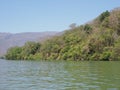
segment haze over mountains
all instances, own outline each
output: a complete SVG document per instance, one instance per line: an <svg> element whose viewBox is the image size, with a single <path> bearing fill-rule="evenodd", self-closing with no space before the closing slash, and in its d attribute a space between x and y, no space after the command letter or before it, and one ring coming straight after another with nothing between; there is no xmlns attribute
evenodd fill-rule
<svg viewBox="0 0 120 90"><path fill-rule="evenodd" d="M26 42L31 41L36 41L40 42L49 38L53 36L57 35L58 32L51 31L49 32L32 32L18 33L14 34L10 33L0 33L0 56L1 56L5 54L8 48L15 46L23 46Z"/></svg>

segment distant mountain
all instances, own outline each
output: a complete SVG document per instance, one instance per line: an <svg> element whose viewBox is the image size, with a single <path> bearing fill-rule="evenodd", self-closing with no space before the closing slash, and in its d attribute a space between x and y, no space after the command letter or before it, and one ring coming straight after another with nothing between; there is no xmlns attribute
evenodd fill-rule
<svg viewBox="0 0 120 90"><path fill-rule="evenodd" d="M58 32L54 32L53 31L49 32L33 32L19 33L14 34L10 33L0 33L0 56L4 55L6 52L8 48L15 46L22 46L26 43L24 42L31 41L36 41L40 42L49 38L53 36L57 35Z"/></svg>

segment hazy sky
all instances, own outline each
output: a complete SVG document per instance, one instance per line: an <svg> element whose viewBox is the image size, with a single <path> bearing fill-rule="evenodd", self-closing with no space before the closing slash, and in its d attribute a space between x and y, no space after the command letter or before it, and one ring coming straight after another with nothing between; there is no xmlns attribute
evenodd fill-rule
<svg viewBox="0 0 120 90"><path fill-rule="evenodd" d="M85 23L86 22L90 21L96 17L101 13L104 11L113 9L120 6L120 0L0 0L0 32L9 32L13 33L24 32L32 32L51 31L62 31L69 28L69 25L72 23L77 23L77 25L80 25Z"/></svg>

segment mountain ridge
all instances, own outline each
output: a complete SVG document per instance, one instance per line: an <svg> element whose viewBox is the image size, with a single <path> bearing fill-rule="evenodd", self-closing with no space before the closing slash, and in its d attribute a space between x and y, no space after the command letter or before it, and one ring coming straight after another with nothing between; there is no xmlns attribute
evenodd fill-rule
<svg viewBox="0 0 120 90"><path fill-rule="evenodd" d="M52 31L46 31L44 32L29 32L15 33L10 33L0 32L0 56L4 55L6 52L8 48L16 46L22 46L28 41L34 41L38 42L36 41L41 42L55 35L57 35L58 32Z"/></svg>

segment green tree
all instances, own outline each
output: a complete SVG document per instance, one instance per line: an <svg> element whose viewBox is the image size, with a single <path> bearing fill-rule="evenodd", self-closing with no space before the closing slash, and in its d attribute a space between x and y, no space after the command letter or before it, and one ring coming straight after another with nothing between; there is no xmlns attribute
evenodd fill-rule
<svg viewBox="0 0 120 90"><path fill-rule="evenodd" d="M23 55L22 59L30 59L28 57L30 56L28 55L33 55L39 51L41 45L38 43L32 42L29 42L25 43L25 44L22 48L22 55Z"/></svg>
<svg viewBox="0 0 120 90"><path fill-rule="evenodd" d="M99 19L101 23L106 17L110 16L110 12L108 10L104 12L99 16Z"/></svg>
<svg viewBox="0 0 120 90"><path fill-rule="evenodd" d="M88 24L87 23L84 27L84 31L88 34L90 34L92 31L92 26Z"/></svg>
<svg viewBox="0 0 120 90"><path fill-rule="evenodd" d="M10 60L8 59L17 60L21 58L21 55L22 49L23 48L19 47L15 46L17 47L13 47L9 49L8 50L6 56L5 55L6 59Z"/></svg>

